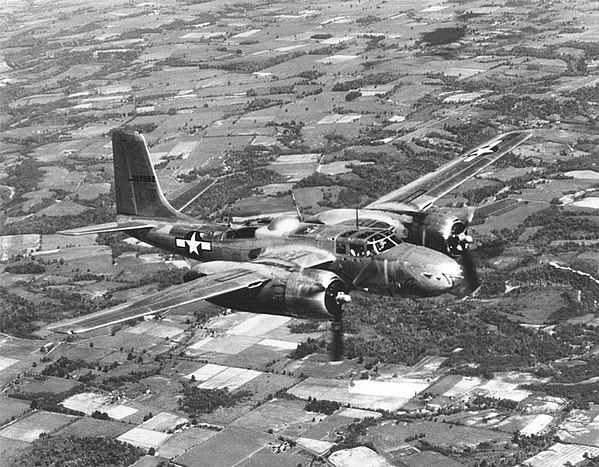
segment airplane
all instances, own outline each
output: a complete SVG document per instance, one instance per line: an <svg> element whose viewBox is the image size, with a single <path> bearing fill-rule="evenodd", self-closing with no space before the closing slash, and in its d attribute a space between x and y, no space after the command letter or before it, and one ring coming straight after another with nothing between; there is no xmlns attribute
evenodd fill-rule
<svg viewBox="0 0 599 467"><path fill-rule="evenodd" d="M196 263L185 273L183 284L85 316L49 325L46 329L60 333L77 334L152 315L160 315L176 307L204 300L232 310L333 321L333 361L342 357L342 307L351 300L350 291L360 289L379 294L417 297L436 296L452 290L465 280L472 290L478 286L478 278L467 248L472 241L467 229L473 210L433 207L434 202L480 172L533 135L527 131L515 131L499 135L432 172L386 195L361 209L331 209L305 219L300 215L282 215L265 222L256 221L237 226L202 221L188 216L172 207L163 194L143 134L115 128L112 135L117 220L111 223L61 231L65 236L121 232L170 253L180 255Z"/></svg>

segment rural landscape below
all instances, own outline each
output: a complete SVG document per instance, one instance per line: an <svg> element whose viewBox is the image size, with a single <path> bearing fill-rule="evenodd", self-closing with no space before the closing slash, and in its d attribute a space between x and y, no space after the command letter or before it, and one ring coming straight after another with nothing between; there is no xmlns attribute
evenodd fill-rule
<svg viewBox="0 0 599 467"><path fill-rule="evenodd" d="M334 0L305 2L172 0L141 1L9 0L0 3L0 372L0 466L267 467L325 466L470 467L517 466L599 466L599 2L580 0ZM333 208L356 210L355 232L360 230L358 209L460 157L466 160L494 150L478 146L499 135L525 130L532 135L492 165L436 201L434 206L470 209L470 250L481 286L473 293L464 286L433 297L380 296L356 286L343 308L344 359L330 362L331 322L235 311L201 300L166 313L75 335L55 333L48 326L156 294L180 284L194 262L116 231L66 237L58 232L116 221L112 138L115 128L144 135L158 182L170 204L182 214L225 226L268 225L276 217L312 219ZM182 240L191 253L195 236Z"/></svg>

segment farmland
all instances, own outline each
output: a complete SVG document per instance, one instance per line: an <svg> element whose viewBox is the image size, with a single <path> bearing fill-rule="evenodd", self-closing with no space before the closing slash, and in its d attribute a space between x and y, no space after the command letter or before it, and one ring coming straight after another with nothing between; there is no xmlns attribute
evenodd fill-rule
<svg viewBox="0 0 599 467"><path fill-rule="evenodd" d="M592 465L583 455L597 456L597 387L599 234L598 201L599 32L596 3L581 1L472 1L390 2L375 0L296 3L165 1L132 5L119 0L100 4L17 0L1 4L0 103L0 457L21 466L20 460L51 464L47 448L54 442L73 454L86 444L97 455L128 454L136 465L318 465L353 456L404 465ZM45 325L125 302L180 282L188 264L116 233L65 238L56 231L115 220L110 132L119 126L142 132L147 141L158 178L169 200L186 214L231 224L298 211L306 217L332 207L357 209L449 161L496 134L526 128L534 135L500 162L437 202L442 206L474 208L472 251L483 285L476 296L448 295L426 300L380 297L356 291L344 315L347 360L332 366L327 359L328 326L282 317L227 312L207 302L188 306L159 320L140 321L75 337L48 333ZM205 409L206 399L223 402L212 410Z"/></svg>

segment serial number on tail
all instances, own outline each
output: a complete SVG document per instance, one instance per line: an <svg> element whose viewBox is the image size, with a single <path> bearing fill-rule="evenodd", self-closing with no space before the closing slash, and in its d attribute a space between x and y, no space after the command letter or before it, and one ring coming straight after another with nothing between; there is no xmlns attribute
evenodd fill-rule
<svg viewBox="0 0 599 467"><path fill-rule="evenodd" d="M156 177L152 175L139 175L133 174L129 179L129 181L136 182L140 182L155 183L156 181Z"/></svg>

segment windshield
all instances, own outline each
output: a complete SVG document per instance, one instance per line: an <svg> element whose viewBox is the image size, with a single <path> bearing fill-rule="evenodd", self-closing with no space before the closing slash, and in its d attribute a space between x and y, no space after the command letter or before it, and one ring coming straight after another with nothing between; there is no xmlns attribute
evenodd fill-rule
<svg viewBox="0 0 599 467"><path fill-rule="evenodd" d="M336 253L339 254L353 256L369 256L379 254L401 243L401 240L390 230L377 232L354 230L341 235L337 238L336 245Z"/></svg>
<svg viewBox="0 0 599 467"><path fill-rule="evenodd" d="M401 242L393 233L389 232L382 232L374 235L368 239L367 246L367 250L375 254L381 253L388 250L393 247L397 245Z"/></svg>

